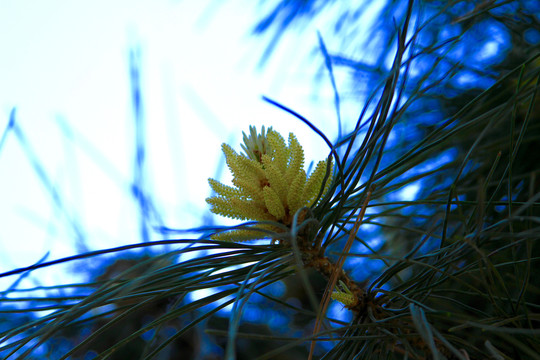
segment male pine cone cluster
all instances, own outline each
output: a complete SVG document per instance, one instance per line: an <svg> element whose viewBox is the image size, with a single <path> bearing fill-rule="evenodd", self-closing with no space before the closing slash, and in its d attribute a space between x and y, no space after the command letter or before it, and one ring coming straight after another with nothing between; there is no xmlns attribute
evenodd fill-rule
<svg viewBox="0 0 540 360"><path fill-rule="evenodd" d="M225 185L214 179L209 179L209 183L216 195L206 199L211 206L211 211L217 214L236 219L277 222L286 226L290 225L296 212L303 207L311 207L317 199L324 181L328 166L328 160L323 160L318 163L309 178L304 169L304 154L303 149L294 135L290 132L287 145L283 137L271 128L265 133L264 125L259 135L254 127L250 125L250 132L249 136L244 133L244 143L242 147L245 153L238 153L226 144L221 145L225 155L227 164L233 176L232 182L234 186ZM212 237L217 240L239 241L271 237L270 233L280 231L279 227L261 223L257 228L268 232L246 228L216 234ZM322 194L328 190L331 180L331 175L326 180ZM332 169L330 165L330 175Z"/></svg>

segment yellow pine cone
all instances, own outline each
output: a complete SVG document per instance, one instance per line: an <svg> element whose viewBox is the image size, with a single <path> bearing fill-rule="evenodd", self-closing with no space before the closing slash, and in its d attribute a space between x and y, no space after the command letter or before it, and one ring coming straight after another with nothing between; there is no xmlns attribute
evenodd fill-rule
<svg viewBox="0 0 540 360"><path fill-rule="evenodd" d="M343 281L340 280L339 283L341 289L339 289L331 294L332 299L340 302L346 306L350 307L356 305L358 301L358 299L350 290Z"/></svg>
<svg viewBox="0 0 540 360"><path fill-rule="evenodd" d="M336 291L331 294L331 298L334 300L341 302L343 305L347 306L351 306L355 305L357 301L356 297L352 294L344 293L345 292Z"/></svg>
<svg viewBox="0 0 540 360"><path fill-rule="evenodd" d="M206 199L211 206L211 211L220 215L241 220L274 221L286 225L290 225L295 214L300 208L313 206L321 189L327 168L327 159L319 162L309 177L304 170L304 154L303 149L294 135L290 132L287 146L283 137L270 127L266 133L263 125L260 135L254 127L250 125L250 136L244 134L243 153L238 153L227 144L222 144L222 149L225 155L227 164L233 176L233 186L225 185L214 179L209 179L209 183L215 195ZM238 229L229 232L217 234L212 238L221 240L240 241L272 237L256 231L252 231L248 229ZM323 194L327 192L331 181L332 164L330 170L330 175L326 182ZM280 231L279 227L265 226L269 231Z"/></svg>

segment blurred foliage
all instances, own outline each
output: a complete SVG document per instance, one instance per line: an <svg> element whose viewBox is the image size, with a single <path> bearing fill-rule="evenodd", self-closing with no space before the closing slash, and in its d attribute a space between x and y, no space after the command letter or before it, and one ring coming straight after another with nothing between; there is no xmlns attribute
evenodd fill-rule
<svg viewBox="0 0 540 360"><path fill-rule="evenodd" d="M227 229L216 227L192 229L193 238L153 242L79 255L59 262L84 261L107 253L119 256L111 261L104 261L88 282L39 289L43 295L24 296L23 289L10 289L2 297L0 354L4 358L215 359L293 359L310 357L326 359L540 359L540 280L533 274L540 258L537 242L540 234L540 109L538 92L540 75L540 4L534 1L388 1L378 13L372 29L364 29L358 20L372 2L306 1L278 1L255 27L256 34L272 33L264 58L268 57L285 33L334 7L333 28L341 43L324 44L324 33L320 38L321 68L335 80L334 72L346 71L351 75L344 90L335 94L337 114L340 100L352 101L360 93L368 93L356 123L343 123L344 132L333 142L312 123L277 101L267 100L312 127L315 136L323 136L336 163L334 180L328 193L313 209L301 209L306 215L302 222L293 221L284 233L274 234L285 241L280 245L207 241L207 234ZM339 308L352 316L348 323L331 318L324 310L337 283L352 290L357 302ZM9 277L56 264L57 260L2 274ZM138 247L153 251L123 258L124 251ZM403 189L415 189L413 197L404 195ZM175 251L157 251L164 244ZM360 54L368 52L375 57L369 59Z"/></svg>

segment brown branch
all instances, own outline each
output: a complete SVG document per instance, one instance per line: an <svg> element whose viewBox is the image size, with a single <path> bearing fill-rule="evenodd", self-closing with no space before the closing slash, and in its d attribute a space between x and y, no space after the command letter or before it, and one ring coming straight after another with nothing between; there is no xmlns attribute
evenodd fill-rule
<svg viewBox="0 0 540 360"><path fill-rule="evenodd" d="M327 258L323 258L330 264L322 267L325 269L332 270L330 278L321 302L320 310L318 314L313 332L314 337L318 333L322 324L322 320L327 309L331 298L331 294L338 280L343 277L345 285L353 287L353 289L349 288L356 297L356 302L358 302L358 296L363 294L363 290L350 279L342 269L347 255L351 248L364 216L371 196L371 190L369 190L363 204L354 226L349 235L348 240L336 264L332 264ZM313 355L316 343L316 339L314 338L311 343L308 360L312 360Z"/></svg>

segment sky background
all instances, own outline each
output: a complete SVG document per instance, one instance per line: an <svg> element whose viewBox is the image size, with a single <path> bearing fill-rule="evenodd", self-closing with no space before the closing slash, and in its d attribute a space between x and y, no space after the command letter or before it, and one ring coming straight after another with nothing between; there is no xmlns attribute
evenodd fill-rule
<svg viewBox="0 0 540 360"><path fill-rule="evenodd" d="M205 199L210 193L206 178L214 177L227 181L220 145L225 141L240 151L241 134L251 125L273 127L286 137L291 130L296 134L306 153L306 163L320 160L328 155L328 148L305 124L260 99L263 94L292 108L309 119L333 140L338 132L330 80L324 76L315 92L312 80L325 64L322 55L312 53L318 43L316 30L320 30L330 48L332 40L324 18L316 18L304 30L286 35L269 60L261 67L261 57L268 42L268 38L252 36L251 30L265 9L253 1L101 1L85 2L63 1L3 1L0 5L0 112L0 183L0 272L33 264L48 253L47 261L73 255L82 250L77 240L77 232L89 251L141 242L137 202L130 191L134 169L135 132L129 69L129 53L135 51L139 56L146 150L144 185L165 225L172 228L200 227L210 214ZM68 270L55 267L40 271L40 284L49 285L65 282ZM344 121L355 120L359 109L345 103L342 114ZM7 127L13 107L19 136ZM1 279L2 288L9 286L15 279ZM151 233L151 240L163 239L163 235Z"/></svg>

